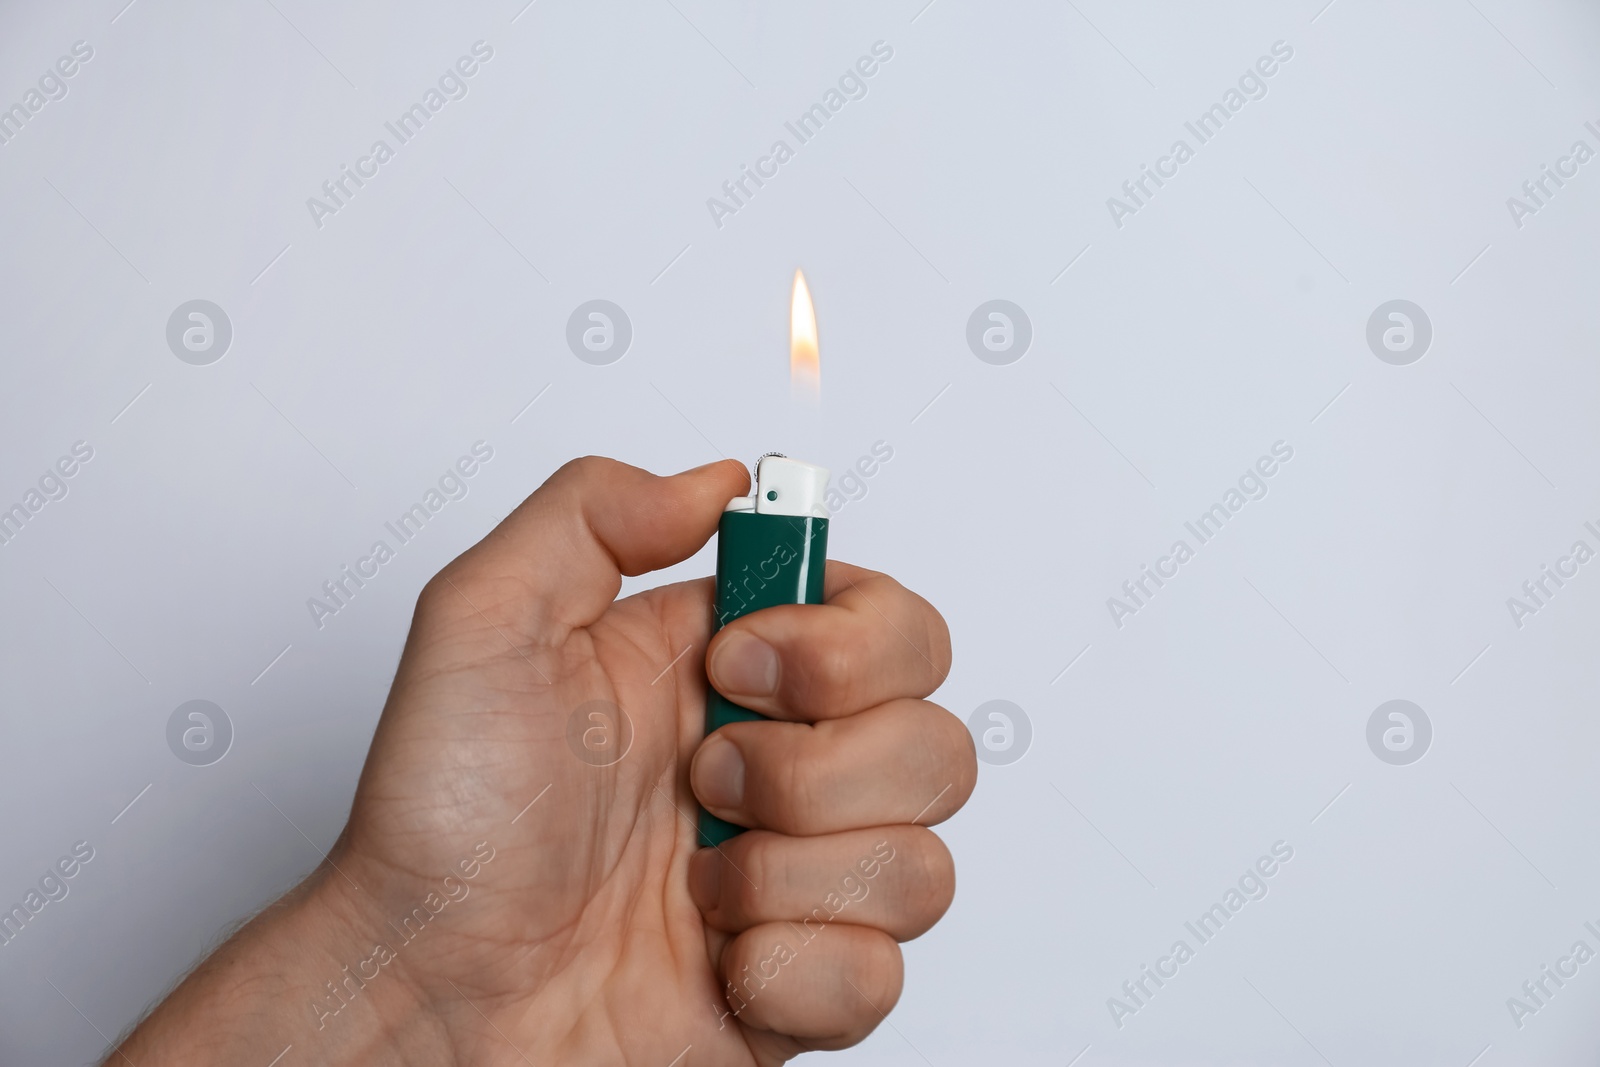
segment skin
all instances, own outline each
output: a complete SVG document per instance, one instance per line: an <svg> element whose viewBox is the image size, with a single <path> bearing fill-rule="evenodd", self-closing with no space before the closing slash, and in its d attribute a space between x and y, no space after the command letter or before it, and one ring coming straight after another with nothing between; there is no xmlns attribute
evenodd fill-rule
<svg viewBox="0 0 1600 1067"><path fill-rule="evenodd" d="M712 579L668 585L617 601L621 580L688 559L713 535L724 503L749 489L744 468L729 460L665 478L605 459L569 462L500 525L426 585L343 832L325 863L208 957L106 1060L106 1064L266 1064L288 1046L279 1064L616 1064L645 1067L770 1067L808 1050L848 1048L869 1034L898 1000L903 974L899 944L931 928L954 898L952 857L927 826L951 816L976 784L975 749L962 723L926 698L950 669L948 628L928 603L882 574L830 560L825 604L771 608L735 621L711 638ZM721 692L777 721L732 724L703 740L706 669ZM693 822L697 803L750 830L719 849L698 849ZM615 705L627 710L632 741L624 748Z"/></svg>

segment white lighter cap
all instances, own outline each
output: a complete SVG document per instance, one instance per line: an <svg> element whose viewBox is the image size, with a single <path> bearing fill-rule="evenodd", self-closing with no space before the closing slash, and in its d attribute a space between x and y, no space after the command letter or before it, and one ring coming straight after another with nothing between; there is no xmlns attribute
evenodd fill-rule
<svg viewBox="0 0 1600 1067"><path fill-rule="evenodd" d="M753 496L735 498L725 507L726 511L753 511L759 514L787 516L827 518L828 514L824 501L829 475L826 468L769 452L758 460L756 467L756 484Z"/></svg>

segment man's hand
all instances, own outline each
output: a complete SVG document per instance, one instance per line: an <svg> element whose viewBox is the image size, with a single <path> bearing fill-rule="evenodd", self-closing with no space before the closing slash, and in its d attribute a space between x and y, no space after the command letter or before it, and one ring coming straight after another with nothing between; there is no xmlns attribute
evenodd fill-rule
<svg viewBox="0 0 1600 1067"><path fill-rule="evenodd" d="M921 935L946 911L955 890L951 855L926 825L946 819L966 801L977 779L973 743L959 719L925 700L950 668L948 629L932 606L884 575L830 560L825 604L764 609L711 634L713 581L703 578L616 600L622 578L686 560L714 533L723 505L748 486L742 467L728 460L668 478L592 457L567 464L482 541L446 567L425 589L343 833L325 865L206 960L106 1062L265 1065L289 1045L278 1067L315 1063L544 1064L712 1067L778 1064L808 1049L840 1049L862 1040L895 1004L903 984L899 942ZM703 741L706 669L723 694L777 721L730 724ZM749 830L718 849L696 850L696 802Z"/></svg>

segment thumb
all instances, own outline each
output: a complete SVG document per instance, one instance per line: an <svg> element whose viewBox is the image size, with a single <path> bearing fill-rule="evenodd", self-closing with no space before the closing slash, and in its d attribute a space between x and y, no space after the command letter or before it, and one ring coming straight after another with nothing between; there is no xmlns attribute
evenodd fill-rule
<svg viewBox="0 0 1600 1067"><path fill-rule="evenodd" d="M622 575L637 575L678 563L696 553L715 531L725 504L748 489L748 474L739 462L726 459L665 478L611 459L590 456L567 462L484 538L440 573L481 607L486 600L500 617L528 634L542 634L554 627L564 631L590 624L600 617L620 591Z"/></svg>

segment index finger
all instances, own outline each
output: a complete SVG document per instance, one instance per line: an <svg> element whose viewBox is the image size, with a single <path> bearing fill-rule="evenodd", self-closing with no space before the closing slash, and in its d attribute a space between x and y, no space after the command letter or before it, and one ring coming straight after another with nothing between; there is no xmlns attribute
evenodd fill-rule
<svg viewBox="0 0 1600 1067"><path fill-rule="evenodd" d="M816 721L844 717L898 698L924 698L937 689L949 672L951 658L949 631L942 617L930 603L887 575L830 559L826 569L824 605L779 605L749 613L722 628L707 648L707 669L712 685L729 700L769 717L797 721Z"/></svg>

